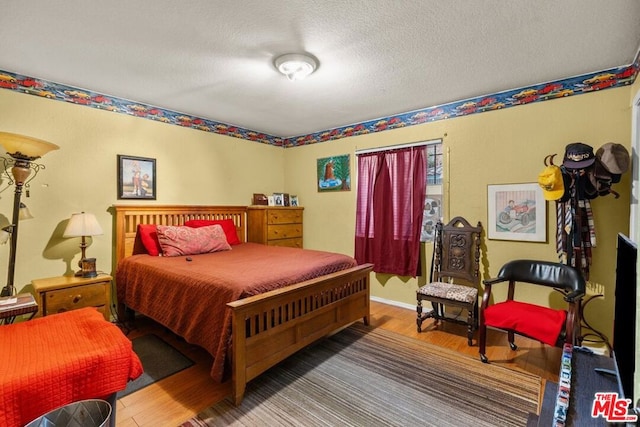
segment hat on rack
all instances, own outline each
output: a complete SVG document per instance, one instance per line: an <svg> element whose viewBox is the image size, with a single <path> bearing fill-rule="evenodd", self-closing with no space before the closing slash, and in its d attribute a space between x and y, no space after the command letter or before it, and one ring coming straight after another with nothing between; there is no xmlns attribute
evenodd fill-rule
<svg viewBox="0 0 640 427"><path fill-rule="evenodd" d="M611 189L612 183L619 181L614 181L614 177L615 175L608 171L604 164L597 158L592 171L588 174L591 184L597 193L597 196L604 196L613 193L614 195L618 194Z"/></svg>
<svg viewBox="0 0 640 427"><path fill-rule="evenodd" d="M584 169L592 165L595 161L595 155L592 147L586 144L579 142L567 144L565 151L563 166L569 169Z"/></svg>
<svg viewBox="0 0 640 427"><path fill-rule="evenodd" d="M625 173L628 170L630 162L630 157L628 151L623 145L616 143L610 143L605 144L596 151L596 156L607 170L612 174L613 182L616 183L620 181L621 174Z"/></svg>
<svg viewBox="0 0 640 427"><path fill-rule="evenodd" d="M562 172L559 166L554 165L550 165L545 167L543 171L538 176L538 183L542 189L545 200L558 200L562 198L565 193L565 185Z"/></svg>

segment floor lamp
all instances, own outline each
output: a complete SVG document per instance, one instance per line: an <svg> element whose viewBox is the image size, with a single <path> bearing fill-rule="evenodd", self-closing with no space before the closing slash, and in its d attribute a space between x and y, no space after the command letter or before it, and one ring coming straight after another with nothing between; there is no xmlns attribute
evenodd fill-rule
<svg viewBox="0 0 640 427"><path fill-rule="evenodd" d="M18 227L20 217L21 199L23 190L30 180L34 178L40 169L44 169L44 165L32 162L48 152L59 148L57 145L31 137L5 132L0 132L0 143L6 151L9 157L0 157L4 163L4 172L9 180L9 185L15 184L12 223L1 230L10 233L10 256L8 268L7 283L0 292L0 296L12 296L14 292L14 282ZM34 174L30 177L32 169Z"/></svg>

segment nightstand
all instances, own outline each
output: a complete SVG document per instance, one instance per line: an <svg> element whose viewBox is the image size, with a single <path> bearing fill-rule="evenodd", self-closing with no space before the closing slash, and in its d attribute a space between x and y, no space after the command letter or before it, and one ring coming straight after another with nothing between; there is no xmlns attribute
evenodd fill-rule
<svg viewBox="0 0 640 427"><path fill-rule="evenodd" d="M76 309L86 307L96 307L102 312L106 320L110 320L111 285L112 277L105 274L90 278L71 276L63 276L32 280L36 301L40 309L40 315L44 316Z"/></svg>

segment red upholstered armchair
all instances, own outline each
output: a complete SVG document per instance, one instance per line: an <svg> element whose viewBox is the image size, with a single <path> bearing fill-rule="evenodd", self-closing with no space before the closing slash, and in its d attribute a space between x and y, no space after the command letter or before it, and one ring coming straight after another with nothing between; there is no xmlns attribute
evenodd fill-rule
<svg viewBox="0 0 640 427"><path fill-rule="evenodd" d="M481 360L487 364L486 349L486 333L488 327L507 331L509 344L512 350L518 349L513 339L515 334L525 336L553 346L561 346L565 343L576 344L579 337L581 300L585 294L586 284L582 274L575 268L558 263L532 260L515 260L507 263L501 268L496 278L484 280L485 290L480 308L479 329L479 351ZM555 309L515 300L515 289L518 282L550 287L562 292L568 305L566 309ZM492 287L500 283L508 283L507 300L491 304Z"/></svg>

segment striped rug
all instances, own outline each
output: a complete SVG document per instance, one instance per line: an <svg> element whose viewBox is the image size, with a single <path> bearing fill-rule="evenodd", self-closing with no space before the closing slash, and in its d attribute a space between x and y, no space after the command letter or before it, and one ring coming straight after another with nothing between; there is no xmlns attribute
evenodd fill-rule
<svg viewBox="0 0 640 427"><path fill-rule="evenodd" d="M539 377L514 371L495 365L483 364L480 360L378 328L373 329L358 323L294 355L249 383L242 405L234 407L227 399L211 407L181 425L185 427L208 426L472 426L527 426L528 413L536 413L541 381Z"/></svg>

